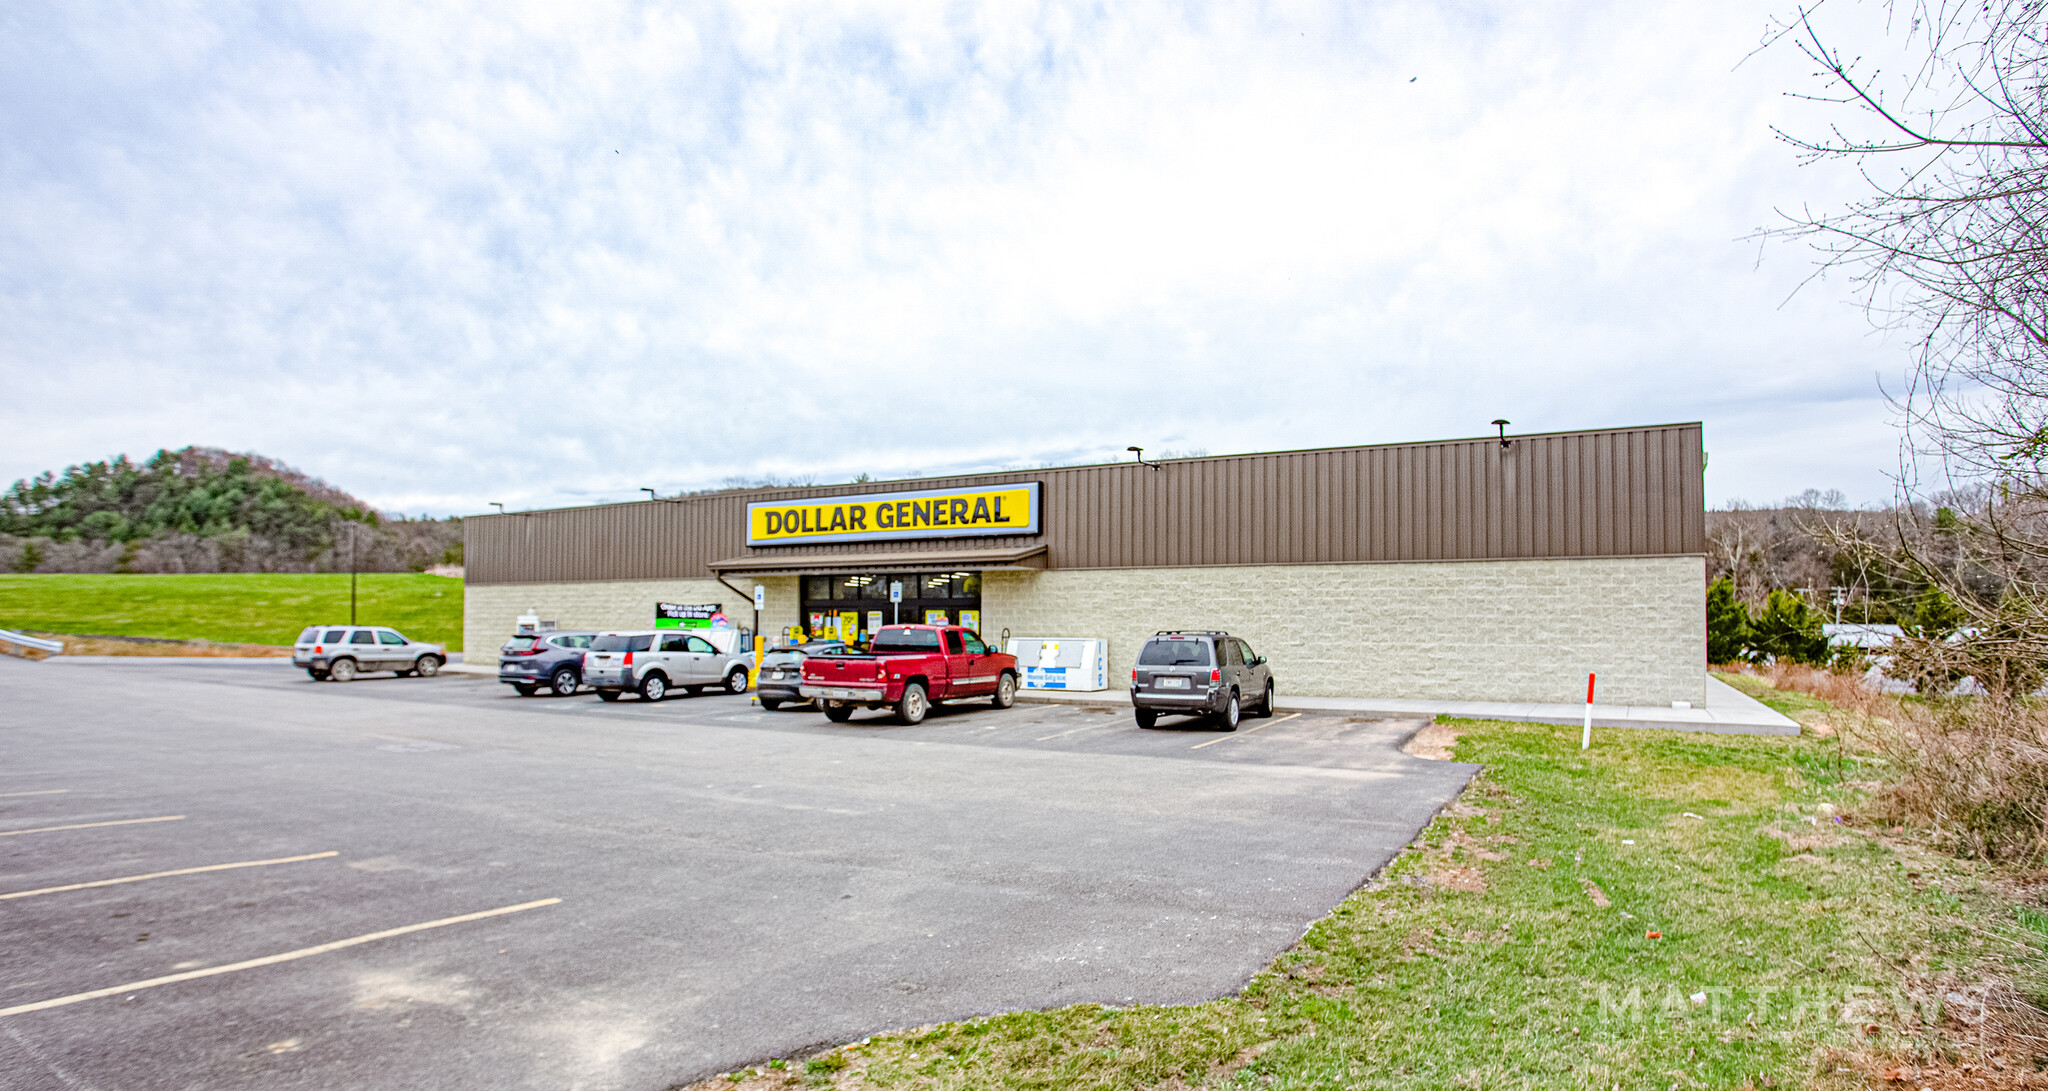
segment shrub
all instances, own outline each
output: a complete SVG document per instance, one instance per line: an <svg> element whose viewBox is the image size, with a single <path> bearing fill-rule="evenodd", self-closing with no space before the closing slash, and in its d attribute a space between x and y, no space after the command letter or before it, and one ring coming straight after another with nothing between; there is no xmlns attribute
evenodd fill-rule
<svg viewBox="0 0 2048 1091"><path fill-rule="evenodd" d="M1779 660L1814 665L1826 664L1829 656L1829 644L1823 628L1823 617L1800 597L1782 588L1770 592L1763 609L1753 622L1751 647L1754 654Z"/></svg>
<svg viewBox="0 0 2048 1091"><path fill-rule="evenodd" d="M1708 587L1706 598L1707 653L1709 663L1718 664L1734 663L1748 658L1751 636L1751 623L1747 607L1736 598L1732 581L1724 576Z"/></svg>

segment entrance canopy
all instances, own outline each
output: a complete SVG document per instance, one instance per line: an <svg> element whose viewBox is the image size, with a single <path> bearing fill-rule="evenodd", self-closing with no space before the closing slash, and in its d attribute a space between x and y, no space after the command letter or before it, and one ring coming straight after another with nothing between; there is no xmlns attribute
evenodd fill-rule
<svg viewBox="0 0 2048 1091"><path fill-rule="evenodd" d="M1049 546L1038 544L1032 546L976 550L856 553L843 552L745 556L713 561L708 566L714 574L759 576L833 572L908 572L941 569L1004 570L1044 570Z"/></svg>

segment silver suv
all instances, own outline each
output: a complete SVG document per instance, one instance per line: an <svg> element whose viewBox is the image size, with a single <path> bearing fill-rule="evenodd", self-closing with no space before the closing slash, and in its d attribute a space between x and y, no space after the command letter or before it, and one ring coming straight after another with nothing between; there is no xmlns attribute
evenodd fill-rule
<svg viewBox="0 0 2048 1091"><path fill-rule="evenodd" d="M1140 651L1132 675L1130 690L1137 724L1142 728L1154 728L1160 713L1212 716L1224 731L1236 731L1242 713L1270 717L1274 711L1275 688L1270 665L1243 640L1221 631L1161 631L1147 641Z"/></svg>
<svg viewBox="0 0 2048 1091"><path fill-rule="evenodd" d="M694 695L712 686L721 686L730 694L747 692L751 658L723 652L702 634L671 629L644 631L600 632L584 656L582 675L584 684L595 687L600 700L612 702L631 689L648 701L660 701L676 687Z"/></svg>
<svg viewBox="0 0 2048 1091"><path fill-rule="evenodd" d="M308 627L300 634L294 648L293 663L305 669L313 680L351 681L364 671L393 671L400 675L435 676L448 659L443 645L410 640L393 628L377 626L332 625Z"/></svg>

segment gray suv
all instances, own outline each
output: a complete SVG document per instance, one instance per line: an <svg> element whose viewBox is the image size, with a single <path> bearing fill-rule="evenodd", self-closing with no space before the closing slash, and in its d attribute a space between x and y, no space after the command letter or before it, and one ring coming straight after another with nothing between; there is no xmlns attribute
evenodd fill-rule
<svg viewBox="0 0 2048 1091"><path fill-rule="evenodd" d="M512 685L522 697L530 697L543 690L564 697L575 695L581 681L584 654L591 646L597 633L589 632L564 632L514 635L500 650L499 677L501 683Z"/></svg>
<svg viewBox="0 0 2048 1091"><path fill-rule="evenodd" d="M583 658L582 680L595 688L600 699L611 703L628 690L638 692L645 700L660 701L676 687L694 695L712 686L721 686L730 694L743 694L748 690L750 657L724 653L701 634L671 629L664 630L607 632L598 634Z"/></svg>
<svg viewBox="0 0 2048 1091"><path fill-rule="evenodd" d="M1137 658L1130 689L1137 723L1141 728L1153 728L1162 713L1213 717L1224 731L1235 731L1244 712L1257 716L1272 716L1276 692L1269 663L1243 640L1220 631L1162 631L1146 641Z"/></svg>
<svg viewBox="0 0 2048 1091"><path fill-rule="evenodd" d="M441 645L410 640L392 628L377 626L336 625L308 627L300 634L294 648L293 663L305 669L314 680L350 681L364 671L394 671L401 676L434 677L447 660L446 649Z"/></svg>

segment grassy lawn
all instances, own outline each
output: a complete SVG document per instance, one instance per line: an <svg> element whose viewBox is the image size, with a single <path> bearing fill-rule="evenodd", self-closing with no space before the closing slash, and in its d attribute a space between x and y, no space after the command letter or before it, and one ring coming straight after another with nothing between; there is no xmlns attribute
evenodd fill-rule
<svg viewBox="0 0 2048 1091"><path fill-rule="evenodd" d="M327 574L110 575L0 574L0 628L30 629L50 632L158 637L277 645L290 643L305 625L349 619L349 576ZM461 651L463 584L460 580L418 574L368 574L359 576L357 617L364 623L390 625L415 638L444 643L452 651Z"/></svg>
<svg viewBox="0 0 2048 1091"><path fill-rule="evenodd" d="M809 1058L765 1064L703 1085L911 1088L1415 1088L1987 1086L1982 1081L1929 1079L1930 1067L1978 1064L1996 1081L2014 1074L1975 1045L1983 975L2036 981L2046 916L2014 910L1987 869L1917 848L1909 834L1834 820L1860 798L1859 779L1878 775L1826 739L1600 730L1590 753L1578 751L1578 727L1455 721L1455 757L1486 766L1463 798L1369 886L1349 897L1237 997L1185 1007L1081 1007L1011 1014L890 1033ZM1768 693L1789 706L1812 699Z"/></svg>

